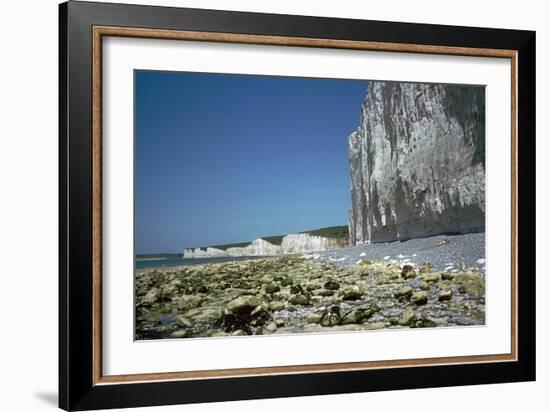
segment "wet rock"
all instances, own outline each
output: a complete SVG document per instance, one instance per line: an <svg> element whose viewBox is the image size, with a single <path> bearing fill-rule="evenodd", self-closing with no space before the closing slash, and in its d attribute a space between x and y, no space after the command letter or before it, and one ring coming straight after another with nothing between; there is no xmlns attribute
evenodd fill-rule
<svg viewBox="0 0 550 412"><path fill-rule="evenodd" d="M401 274L402 278L406 279L413 278L416 276L416 273L412 265L404 265L401 271Z"/></svg>
<svg viewBox="0 0 550 412"><path fill-rule="evenodd" d="M270 302L270 309L275 312L277 311L281 311L285 309L285 306L283 302L280 301Z"/></svg>
<svg viewBox="0 0 550 412"><path fill-rule="evenodd" d="M311 283L306 286L306 290L309 292L311 292L322 288L322 285L321 285L317 283Z"/></svg>
<svg viewBox="0 0 550 412"><path fill-rule="evenodd" d="M250 317L250 324L253 326L261 326L271 319L271 314L262 306L258 306L251 312Z"/></svg>
<svg viewBox="0 0 550 412"><path fill-rule="evenodd" d="M335 290L329 290L324 289L320 290L313 292L318 296L326 297L333 296L335 292L333 291Z"/></svg>
<svg viewBox="0 0 550 412"><path fill-rule="evenodd" d="M478 282L467 282L469 283L462 284L458 289L460 293L472 295L480 297L484 295L484 286L482 283Z"/></svg>
<svg viewBox="0 0 550 412"><path fill-rule="evenodd" d="M178 326L188 328L193 326L193 322L188 318L180 315L176 317L176 323Z"/></svg>
<svg viewBox="0 0 550 412"><path fill-rule="evenodd" d="M290 291L291 294L300 294L304 292L305 292L302 286L298 284L291 286Z"/></svg>
<svg viewBox="0 0 550 412"><path fill-rule="evenodd" d="M159 309L160 312L165 314L173 312L172 311L172 309L170 305L168 304L163 304Z"/></svg>
<svg viewBox="0 0 550 412"><path fill-rule="evenodd" d="M431 288L429 284L423 280L421 280L418 285L418 289L419 288L422 290L427 291Z"/></svg>
<svg viewBox="0 0 550 412"><path fill-rule="evenodd" d="M428 301L428 293L425 291L419 291L413 293L410 299L412 303L414 303L417 305L423 305L427 303Z"/></svg>
<svg viewBox="0 0 550 412"><path fill-rule="evenodd" d="M340 312L340 308L337 306L333 306L329 309L324 311L321 317L320 322L321 326L328 327L339 325L342 321L342 317Z"/></svg>
<svg viewBox="0 0 550 412"><path fill-rule="evenodd" d="M444 280L453 280L455 276L453 273L449 272L445 272L441 273L441 279Z"/></svg>
<svg viewBox="0 0 550 412"><path fill-rule="evenodd" d="M439 293L438 299L440 302L447 301L451 300L452 296L452 292L450 290L448 291L443 291Z"/></svg>
<svg viewBox="0 0 550 412"><path fill-rule="evenodd" d="M469 272L463 272L455 274L453 280L459 283L462 283L470 281L474 281L483 280L484 278L481 274L477 273Z"/></svg>
<svg viewBox="0 0 550 412"><path fill-rule="evenodd" d="M168 283L163 285L159 288L157 301L170 301L174 295L177 291L177 287L171 282Z"/></svg>
<svg viewBox="0 0 550 412"><path fill-rule="evenodd" d="M267 284L264 289L266 294L272 294L280 291L282 289L276 284Z"/></svg>
<svg viewBox="0 0 550 412"><path fill-rule="evenodd" d="M410 326L410 325L415 323L416 319L416 316L414 311L412 308L408 307L409 308L405 308L401 314L398 319L398 324L401 326Z"/></svg>
<svg viewBox="0 0 550 412"><path fill-rule="evenodd" d="M437 327L438 325L438 323L433 320L429 318L423 318L414 322L414 327L421 328L430 328Z"/></svg>
<svg viewBox="0 0 550 412"><path fill-rule="evenodd" d="M337 290L340 288L340 284L334 281L328 281L324 284L324 288L327 290Z"/></svg>
<svg viewBox="0 0 550 412"><path fill-rule="evenodd" d="M276 318L275 323L277 326L278 327L283 327L285 325L285 321L282 319L277 319Z"/></svg>
<svg viewBox="0 0 550 412"><path fill-rule="evenodd" d="M247 331L243 330L236 330L230 335L233 336L247 336L250 334Z"/></svg>
<svg viewBox="0 0 550 412"><path fill-rule="evenodd" d="M428 273L432 271L432 266L431 262L424 262L424 263L420 269L420 273Z"/></svg>
<svg viewBox="0 0 550 412"><path fill-rule="evenodd" d="M286 290L281 290L281 291L276 293L272 295L273 298L277 300L287 300L289 299L291 295L290 291Z"/></svg>
<svg viewBox="0 0 550 412"><path fill-rule="evenodd" d="M244 330L251 334L251 330L250 323L251 319L250 314L235 314L230 312L228 313L224 313L220 318L215 324L215 326L221 328L226 332L230 333L239 330Z"/></svg>
<svg viewBox="0 0 550 412"><path fill-rule="evenodd" d="M189 310L185 313L185 317L189 318L193 323L213 323L217 322L222 315L223 311L221 307L215 306L204 306Z"/></svg>
<svg viewBox="0 0 550 412"><path fill-rule="evenodd" d="M238 314L248 314L252 312L256 307L261 305L262 303L260 299L254 296L246 295L237 298L228 303L227 308L231 313Z"/></svg>
<svg viewBox="0 0 550 412"><path fill-rule="evenodd" d="M159 296L159 290L156 288L152 288L152 289L148 291L146 295L142 298L141 303L144 305L150 305L154 303L158 300Z"/></svg>
<svg viewBox="0 0 550 412"><path fill-rule="evenodd" d="M345 325L348 324L359 324L364 322L367 318L373 314L373 310L369 308L368 309L364 308L359 308L346 313L343 317L341 324Z"/></svg>
<svg viewBox="0 0 550 412"><path fill-rule="evenodd" d="M188 310L196 308L200 306L202 302L202 298L200 296L192 295L183 295L177 300L176 304L179 310L185 311Z"/></svg>
<svg viewBox="0 0 550 412"><path fill-rule="evenodd" d="M178 329L170 334L170 337L175 338L185 338L190 336L188 330L186 329Z"/></svg>
<svg viewBox="0 0 550 412"><path fill-rule="evenodd" d="M223 281L219 283L219 288L223 290L227 289L227 288L231 287L231 284L229 282Z"/></svg>
<svg viewBox="0 0 550 412"><path fill-rule="evenodd" d="M240 280L242 281L237 281L232 284L232 287L238 289L249 289L252 287L247 282Z"/></svg>
<svg viewBox="0 0 550 412"><path fill-rule="evenodd" d="M297 295L293 295L289 300L289 302L295 305L309 305L310 303L310 299L309 295L299 294Z"/></svg>
<svg viewBox="0 0 550 412"><path fill-rule="evenodd" d="M272 322L265 326L265 330L272 333L273 331L274 333L277 329L278 328L276 323L274 322Z"/></svg>
<svg viewBox="0 0 550 412"><path fill-rule="evenodd" d="M440 274L438 273L425 273L419 276L424 281L428 283L431 283L436 282L440 280Z"/></svg>
<svg viewBox="0 0 550 412"><path fill-rule="evenodd" d="M312 324L319 324L321 320L322 316L318 314L311 314L306 318L306 322Z"/></svg>
<svg viewBox="0 0 550 412"><path fill-rule="evenodd" d="M288 278L285 278L280 281L281 285L281 286L285 287L287 286L291 286L293 283L292 279Z"/></svg>
<svg viewBox="0 0 550 412"><path fill-rule="evenodd" d="M485 295L485 283L484 279L481 275L472 273L461 273L455 276L454 281L459 284L459 292L463 294L466 293L475 296L480 297Z"/></svg>
<svg viewBox="0 0 550 412"><path fill-rule="evenodd" d="M395 297L399 299L408 299L412 296L413 292L413 288L409 286L404 286L396 291L394 294Z"/></svg>
<svg viewBox="0 0 550 412"><path fill-rule="evenodd" d="M362 294L358 291L352 290L350 290L343 293L342 300L347 301L354 301L359 300L362 298Z"/></svg>

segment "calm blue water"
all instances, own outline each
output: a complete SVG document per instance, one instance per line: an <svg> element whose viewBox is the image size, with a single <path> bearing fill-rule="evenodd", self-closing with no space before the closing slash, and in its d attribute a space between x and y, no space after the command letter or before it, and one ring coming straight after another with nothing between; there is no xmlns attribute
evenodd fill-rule
<svg viewBox="0 0 550 412"><path fill-rule="evenodd" d="M269 256L248 256L244 257L226 257L204 258L173 258L135 259L135 267L138 269L143 268L158 267L173 266L218 263L237 261L269 258Z"/></svg>

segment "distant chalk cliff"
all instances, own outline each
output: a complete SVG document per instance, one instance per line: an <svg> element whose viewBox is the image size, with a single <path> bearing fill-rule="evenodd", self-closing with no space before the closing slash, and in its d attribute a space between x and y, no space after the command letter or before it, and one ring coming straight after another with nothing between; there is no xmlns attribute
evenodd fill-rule
<svg viewBox="0 0 550 412"><path fill-rule="evenodd" d="M361 109L360 126L349 137L349 152L351 199L349 215L349 241L353 244L402 240L445 233L461 233L483 231L485 226L485 91L483 87L448 85L382 82L369 82L367 94Z"/></svg>
<svg viewBox="0 0 550 412"><path fill-rule="evenodd" d="M268 256L282 254L289 254L313 251L319 251L337 248L347 245L347 240L339 238L331 238L311 235L306 233L288 234L282 238L281 245L275 245L263 239L259 238L255 240L248 245L243 247L231 247L224 250L217 248L209 247L205 250L200 248L190 249L184 250L183 258L219 257L260 256Z"/></svg>

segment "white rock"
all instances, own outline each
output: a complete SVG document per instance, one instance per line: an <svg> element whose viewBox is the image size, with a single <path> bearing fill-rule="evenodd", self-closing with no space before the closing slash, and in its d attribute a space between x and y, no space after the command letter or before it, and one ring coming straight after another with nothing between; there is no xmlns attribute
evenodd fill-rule
<svg viewBox="0 0 550 412"><path fill-rule="evenodd" d="M314 236L304 233L290 234L284 237L280 246L271 243L261 238L256 239L250 244L244 247L234 247L223 250L209 247L206 251L196 248L194 250L188 249L184 250L183 258L189 258L217 257L226 256L234 257L249 256L268 256L272 255L298 253L317 251L321 251L338 248L347 245L347 241L342 242L342 239L321 237L322 236ZM318 259L321 255L313 255L313 259Z"/></svg>
<svg viewBox="0 0 550 412"><path fill-rule="evenodd" d="M350 244L356 244L402 240L451 232L465 233L485 230L485 160L484 89L481 87L371 81L362 107L360 126L349 138L350 177L352 200L349 214Z"/></svg>
<svg viewBox="0 0 550 412"><path fill-rule="evenodd" d="M223 256L225 252L223 250L215 248L209 247L208 247L206 251L206 257L212 257Z"/></svg>
<svg viewBox="0 0 550 412"><path fill-rule="evenodd" d="M341 247L346 245L340 239L315 236L305 233L298 233L296 234L290 234L282 238L281 249L282 253L297 253L311 251L322 251Z"/></svg>

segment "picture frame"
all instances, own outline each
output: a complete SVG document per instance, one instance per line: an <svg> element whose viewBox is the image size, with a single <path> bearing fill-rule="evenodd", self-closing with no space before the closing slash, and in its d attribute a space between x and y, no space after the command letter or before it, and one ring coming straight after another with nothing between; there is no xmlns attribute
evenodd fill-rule
<svg viewBox="0 0 550 412"><path fill-rule="evenodd" d="M59 406L66 410L83 410L329 394L526 381L535 380L535 32L526 31L296 16L70 1L59 6L59 338ZM510 60L512 93L509 118L497 119L509 123L511 131L511 193L510 326L510 353L354 362L277 365L260 367L106 375L103 371L103 272L103 186L107 177L102 173L103 119L104 114L102 73L103 41L107 37L289 47L337 50L370 51L441 56L498 58Z"/></svg>

